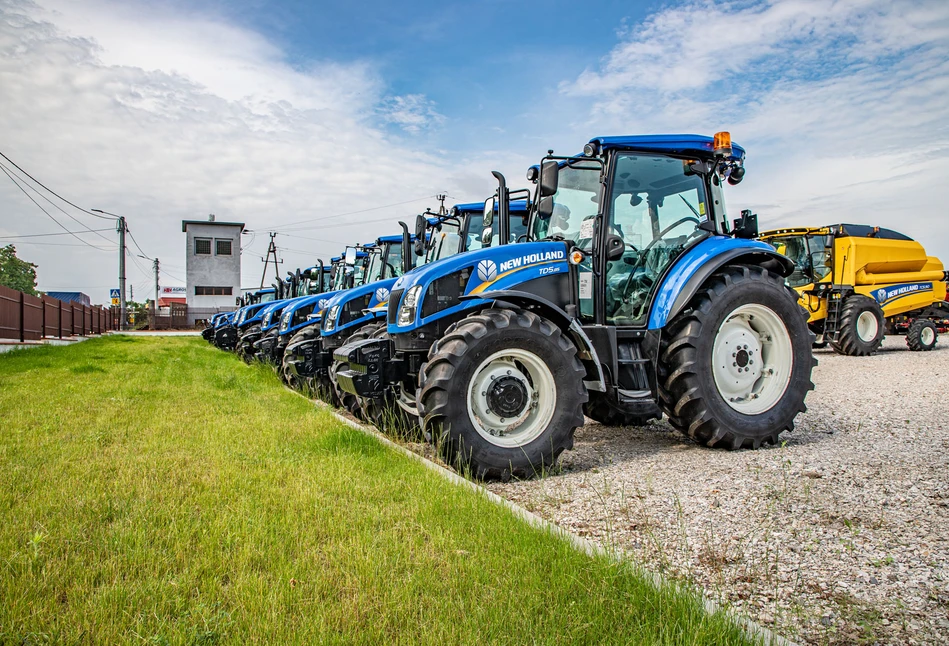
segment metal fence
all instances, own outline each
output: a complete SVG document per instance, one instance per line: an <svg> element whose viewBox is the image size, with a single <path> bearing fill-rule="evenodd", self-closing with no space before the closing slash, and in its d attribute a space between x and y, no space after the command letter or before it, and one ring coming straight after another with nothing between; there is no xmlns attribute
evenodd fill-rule
<svg viewBox="0 0 949 646"><path fill-rule="evenodd" d="M0 339L23 341L38 341L44 338L57 338L98 334L118 328L118 318L106 308L87 306L72 302L65 302L45 295L40 297L32 296L0 285Z"/></svg>

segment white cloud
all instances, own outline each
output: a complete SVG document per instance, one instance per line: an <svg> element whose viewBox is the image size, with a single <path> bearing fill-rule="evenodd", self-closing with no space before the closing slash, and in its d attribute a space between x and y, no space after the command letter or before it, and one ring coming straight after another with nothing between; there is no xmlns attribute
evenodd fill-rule
<svg viewBox="0 0 949 646"><path fill-rule="evenodd" d="M407 132L416 133L444 123L445 117L437 112L434 102L419 94L411 94L409 95L388 97L382 102L379 111L384 121L397 125Z"/></svg>
<svg viewBox="0 0 949 646"><path fill-rule="evenodd" d="M947 195L943 180L949 173L949 103L949 5L941 0L902 1L874 0L778 0L760 3L691 2L658 12L641 24L623 29L620 42L598 66L559 86L563 96L596 100L586 119L602 132L706 132L727 128L749 151L746 182L732 191L731 205L757 208L762 226L849 221L894 227L924 241L928 250L949 262L949 221L944 216Z"/></svg>
<svg viewBox="0 0 949 646"><path fill-rule="evenodd" d="M160 257L170 273L183 277L184 243L179 220L217 215L219 220L239 220L262 232L281 224L429 195L445 185L447 161L387 136L379 109L410 132L440 118L432 103L420 95L402 96L401 114L394 115L382 81L367 63L316 62L301 70L286 64L279 49L255 34L207 16L178 17L135 3L43 1L43 7L26 1L0 0L0 150L75 203L123 214L146 253ZM101 286L114 283L115 255L79 248L22 245L20 255L39 263L40 287ZM388 232L376 224L369 233L356 227L360 221L388 214L380 211L333 221L308 234L331 242L281 240L286 247L314 250L312 254L287 254L286 268L331 255L356 236L371 237ZM58 230L4 177L0 178L0 234L23 234ZM260 262L251 256L245 258L245 285L259 280ZM144 286L148 279L130 266L129 279ZM258 235L253 249L263 254L266 236ZM409 217L416 206L405 206L392 216ZM91 289L93 298L104 300L105 289ZM103 223L84 216L91 226Z"/></svg>

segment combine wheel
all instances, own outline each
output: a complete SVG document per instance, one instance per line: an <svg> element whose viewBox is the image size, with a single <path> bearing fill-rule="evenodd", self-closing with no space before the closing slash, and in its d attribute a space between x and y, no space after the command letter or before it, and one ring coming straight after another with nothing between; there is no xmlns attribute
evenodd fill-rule
<svg viewBox="0 0 949 646"><path fill-rule="evenodd" d="M860 295L854 295L847 298L843 304L839 324L837 341L832 343L833 349L840 354L852 356L869 356L878 350L883 341L885 332L884 317L882 309L876 301L868 297Z"/></svg>
<svg viewBox="0 0 949 646"><path fill-rule="evenodd" d="M807 409L804 402L807 391L812 389L811 371L816 362L811 351L813 337L796 303L786 294L781 277L759 267L725 267L714 275L669 326L669 332L661 350L664 378L660 383L660 404L674 426L701 444L732 449L760 447L763 442L776 443L782 430L792 430L795 416Z"/></svg>
<svg viewBox="0 0 949 646"><path fill-rule="evenodd" d="M345 409L357 418L361 420L365 419L364 414L357 397L353 394L345 391L339 387L336 378L337 372L349 369L349 363L334 361L329 370L329 379L337 405ZM347 339L347 343L371 337L385 323L373 323L364 326L354 333Z"/></svg>
<svg viewBox="0 0 949 646"><path fill-rule="evenodd" d="M552 466L562 451L572 447L574 430L583 424L582 407L589 397L583 382L585 372L572 342L551 322L533 313L518 309L488 309L453 325L431 350L419 378L418 405L424 429L440 449L445 460L479 479L521 477L534 475Z"/></svg>
<svg viewBox="0 0 949 646"><path fill-rule="evenodd" d="M931 350L935 347L937 340L937 329L932 321L925 319L916 319L909 327L906 333L906 343L910 350L915 351L927 351Z"/></svg>

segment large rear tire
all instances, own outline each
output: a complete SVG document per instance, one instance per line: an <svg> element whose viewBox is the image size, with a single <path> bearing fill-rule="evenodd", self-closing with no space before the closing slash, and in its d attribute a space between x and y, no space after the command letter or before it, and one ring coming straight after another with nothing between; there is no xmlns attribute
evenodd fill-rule
<svg viewBox="0 0 949 646"><path fill-rule="evenodd" d="M673 426L701 444L729 449L758 448L764 443L778 443L780 432L793 430L794 418L806 410L805 395L812 388L811 371L816 362L811 351L813 337L798 306L786 293L783 278L760 267L732 266L718 271L692 299L684 311L674 319L660 351L664 377L660 383L660 403Z"/></svg>
<svg viewBox="0 0 949 646"><path fill-rule="evenodd" d="M867 356L876 352L882 344L885 333L885 324L883 310L876 301L868 297L860 295L853 295L846 298L842 306L838 329L838 336L836 341L831 343L834 350L840 354L851 356Z"/></svg>
<svg viewBox="0 0 949 646"><path fill-rule="evenodd" d="M935 347L938 337L937 329L934 323L926 319L917 319L910 324L906 334L906 341L908 348L912 351L930 351Z"/></svg>
<svg viewBox="0 0 949 646"><path fill-rule="evenodd" d="M349 369L349 364L344 362L334 361L329 371L330 382L336 399L341 407L346 409L349 413L361 420L365 419L364 413L358 399L355 395L344 390L339 386L336 376L338 372ZM371 323L362 327L351 335L346 342L348 343L368 338L380 328L386 324L383 323Z"/></svg>
<svg viewBox="0 0 949 646"><path fill-rule="evenodd" d="M583 380L585 372L572 342L551 322L531 312L518 309L488 309L455 323L431 350L419 377L418 405L425 432L429 434L447 462L479 479L508 479L512 476L529 477L550 468L565 449L572 448L574 430L583 424L582 406L589 398Z"/></svg>

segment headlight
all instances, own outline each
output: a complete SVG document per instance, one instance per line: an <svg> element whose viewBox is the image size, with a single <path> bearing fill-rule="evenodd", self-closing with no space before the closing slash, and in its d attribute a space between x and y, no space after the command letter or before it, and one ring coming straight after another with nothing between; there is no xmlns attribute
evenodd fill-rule
<svg viewBox="0 0 949 646"><path fill-rule="evenodd" d="M398 322L398 326L407 326L413 322L415 315L418 296L422 289L422 285L416 285L410 288L403 299L403 303L399 311Z"/></svg>
<svg viewBox="0 0 949 646"><path fill-rule="evenodd" d="M280 332L284 332L288 330L290 326L293 314L293 310L289 310L285 312L281 319L280 328Z"/></svg>
<svg viewBox="0 0 949 646"><path fill-rule="evenodd" d="M336 326L336 322L340 309L340 305L334 305L329 310L323 321L323 329L328 332L334 330Z"/></svg>

